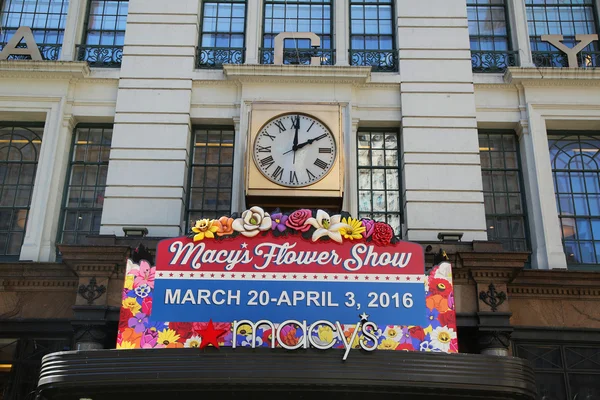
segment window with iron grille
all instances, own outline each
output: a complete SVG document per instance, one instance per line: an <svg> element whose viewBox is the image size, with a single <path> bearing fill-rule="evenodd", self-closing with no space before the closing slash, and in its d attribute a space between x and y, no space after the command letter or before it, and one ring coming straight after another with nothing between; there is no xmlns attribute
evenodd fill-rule
<svg viewBox="0 0 600 400"><path fill-rule="evenodd" d="M358 133L358 206L359 218L367 218L386 222L392 226L397 235L401 234L402 213L401 190L400 151L399 132L395 130L371 129L360 129Z"/></svg>
<svg viewBox="0 0 600 400"><path fill-rule="evenodd" d="M558 210L562 233L562 237L568 264L600 264L600 137L584 133L570 132L548 132L550 155Z"/></svg>
<svg viewBox="0 0 600 400"><path fill-rule="evenodd" d="M565 45L572 47L578 43L574 37L579 34L596 34L598 30L597 13L594 0L564 0L560 1L552 0L526 0L527 15L533 62L540 67L568 67L566 55L547 42L541 40L541 36L546 34L563 35ZM594 41L579 54L579 67L595 67L600 66L600 49L598 41Z"/></svg>
<svg viewBox="0 0 600 400"><path fill-rule="evenodd" d="M525 251L529 250L528 239L528 232L522 187L521 170L517 136L512 132L503 133L497 132L479 132L480 155L483 181L483 188L488 240L501 242L506 251Z"/></svg>
<svg viewBox="0 0 600 400"><path fill-rule="evenodd" d="M245 55L245 34L246 0L215 0L202 2L202 19L200 39L200 45L198 49L197 60L197 68L219 68L224 64L243 64Z"/></svg>
<svg viewBox="0 0 600 400"><path fill-rule="evenodd" d="M231 213L232 186L234 141L234 127L224 126L226 127L200 127L194 130L193 139L189 178L190 178L188 207L186 221L188 225L199 218L219 218Z"/></svg>
<svg viewBox="0 0 600 400"><path fill-rule="evenodd" d="M0 257L17 257L20 253L25 233L40 151L42 142L43 124L2 124L0 130Z"/></svg>
<svg viewBox="0 0 600 400"><path fill-rule="evenodd" d="M284 64L310 64L311 57L320 57L322 65L335 65L332 37L333 27L332 0L264 0L263 35L261 53L261 63L266 64L273 64L273 55L274 39L280 32L313 32L321 38L321 46L317 49L312 48L308 39L288 39L284 41Z"/></svg>
<svg viewBox="0 0 600 400"><path fill-rule="evenodd" d="M517 52L513 52L510 39L510 31L507 16L507 11L506 0L468 0L467 5L472 62L473 72L502 72L509 66L513 66L517 64Z"/></svg>
<svg viewBox="0 0 600 400"><path fill-rule="evenodd" d="M600 344L587 343L583 345L554 343L548 344L516 342L514 346L514 355L529 360L534 370L537 389L539 399L600 399L600 387L597 383L600 379Z"/></svg>
<svg viewBox="0 0 600 400"><path fill-rule="evenodd" d="M112 126L90 126L80 125L75 129L72 143L71 158L69 166L63 203L62 216L58 239L58 243L69 244L80 244L87 235L99 234L105 191L110 149L112 137Z"/></svg>
<svg viewBox="0 0 600 400"><path fill-rule="evenodd" d="M69 2L69 0L5 0L1 2L0 20L2 29L0 31L0 51L12 37L20 26L25 26L30 27L43 58L47 60L58 60L60 55L62 45ZM12 55L9 59L16 59L29 58L29 56Z"/></svg>
<svg viewBox="0 0 600 400"><path fill-rule="evenodd" d="M371 66L374 71L398 71L398 61L394 31L394 0L350 0L350 61L351 65Z"/></svg>
<svg viewBox="0 0 600 400"><path fill-rule="evenodd" d="M87 17L84 32L83 45L78 46L78 59L84 61L88 61L91 67L117 67L121 64L129 2L128 0L88 0Z"/></svg>

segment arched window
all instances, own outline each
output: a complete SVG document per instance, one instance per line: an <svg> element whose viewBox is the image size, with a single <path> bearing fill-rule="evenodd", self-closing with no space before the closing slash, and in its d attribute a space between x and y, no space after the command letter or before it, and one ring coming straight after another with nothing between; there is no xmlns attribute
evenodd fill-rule
<svg viewBox="0 0 600 400"><path fill-rule="evenodd" d="M568 264L600 264L600 138L584 134L574 133L555 133L549 135L550 156L554 180L557 206L566 256Z"/></svg>
<svg viewBox="0 0 600 400"><path fill-rule="evenodd" d="M42 140L43 125L8 125L0 126L0 256L18 256L24 239L31 199Z"/></svg>

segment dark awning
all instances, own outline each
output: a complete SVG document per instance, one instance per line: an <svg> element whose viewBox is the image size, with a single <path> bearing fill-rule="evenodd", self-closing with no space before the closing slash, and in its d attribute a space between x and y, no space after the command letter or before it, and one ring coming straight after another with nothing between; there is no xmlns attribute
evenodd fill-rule
<svg viewBox="0 0 600 400"><path fill-rule="evenodd" d="M535 399L535 385L533 371L523 359L477 355L384 351L365 353L353 349L347 361L342 362L342 350L319 351L315 350L286 351L281 349L212 349L109 350L54 353L44 357L38 389L42 397L49 400L86 398L95 400L144 399L178 400L215 395L215 399L241 398L245 400L256 398L262 399L282 396L286 399L303 399L325 393L352 399L374 394L410 395L410 399L507 399ZM178 399L172 396L184 396Z"/></svg>

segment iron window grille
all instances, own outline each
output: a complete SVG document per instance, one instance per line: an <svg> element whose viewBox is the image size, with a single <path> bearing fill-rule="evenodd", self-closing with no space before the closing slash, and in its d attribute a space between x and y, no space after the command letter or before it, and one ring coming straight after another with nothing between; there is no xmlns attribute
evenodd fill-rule
<svg viewBox="0 0 600 400"><path fill-rule="evenodd" d="M205 218L216 219L230 214L231 210L234 143L234 128L230 126L212 126L208 127L199 127L194 130L189 174L189 196L187 204L186 223L188 228L198 219Z"/></svg>
<svg viewBox="0 0 600 400"><path fill-rule="evenodd" d="M539 399L595 399L600 398L600 387L598 383L600 376L600 344L595 345L588 343L584 345L553 343L544 344L519 342L514 344L514 355L529 360L534 369Z"/></svg>
<svg viewBox="0 0 600 400"><path fill-rule="evenodd" d="M246 0L213 0L202 3L202 19L200 39L196 60L196 67L206 69L221 68L223 64L243 64L245 56L245 42Z"/></svg>
<svg viewBox="0 0 600 400"><path fill-rule="evenodd" d="M39 156L42 144L43 124L32 124L6 123L0 126L0 257L7 259L15 259L19 256L25 234Z"/></svg>
<svg viewBox="0 0 600 400"><path fill-rule="evenodd" d="M533 62L537 67L568 67L567 56L547 42L541 41L541 36L547 34L563 35L566 46L572 47L576 44L575 35L580 34L598 34L598 26L597 12L594 0L566 0L559 2L552 0L526 0L527 15ZM600 47L598 41L594 41L579 53L579 67L600 67Z"/></svg>
<svg viewBox="0 0 600 400"><path fill-rule="evenodd" d="M600 137L585 133L565 132L548 132L549 144L557 207L561 227L563 243L568 264L573 267L590 268L592 264L600 264Z"/></svg>
<svg viewBox="0 0 600 400"><path fill-rule="evenodd" d="M351 65L366 66L371 66L373 71L384 72L398 72L398 52L396 48L394 29L394 0L378 0L374 1L358 0L350 0L350 48L349 53Z"/></svg>
<svg viewBox="0 0 600 400"><path fill-rule="evenodd" d="M401 177L400 159L401 153L398 130L370 129L365 128L358 131L357 141L358 157L358 206L359 218L367 218L386 222L392 226L397 235L401 235L402 216Z"/></svg>
<svg viewBox="0 0 600 400"><path fill-rule="evenodd" d="M469 29L472 67L474 72L503 72L508 66L514 66L518 64L518 52L512 50L509 21L507 17L507 11L506 0L499 0L495 1L485 0L468 0L467 6Z"/></svg>
<svg viewBox="0 0 600 400"><path fill-rule="evenodd" d="M528 251L530 247L522 179L517 137L514 132L492 132L479 132L479 140L485 210L488 239L501 242L505 251Z"/></svg>
<svg viewBox="0 0 600 400"><path fill-rule="evenodd" d="M65 244L81 244L86 236L99 234L104 200L110 150L113 130L111 126L89 125L79 125L74 130L67 178L63 200L63 204L57 242Z"/></svg>
<svg viewBox="0 0 600 400"><path fill-rule="evenodd" d="M312 57L319 57L322 65L335 65L335 52L333 48L332 34L333 30L332 0L265 0L263 12L263 34L262 45L260 49L260 59L262 64L272 64L274 60L274 39L280 32L313 32L321 38L321 48L312 48L308 39L285 39L284 44L283 59L285 64L296 64L309 65Z"/></svg>
<svg viewBox="0 0 600 400"><path fill-rule="evenodd" d="M121 65L129 2L128 0L88 0L87 17L84 29L83 45L77 46L77 58L81 61L87 61L93 67L118 67Z"/></svg>
<svg viewBox="0 0 600 400"><path fill-rule="evenodd" d="M61 51L68 8L69 0L4 0L1 5L0 16L0 52L15 33L19 27L24 26L30 27L43 59L46 60L58 60L60 56ZM24 55L11 55L8 59L30 59L30 56ZM25 43L21 46L26 47Z"/></svg>

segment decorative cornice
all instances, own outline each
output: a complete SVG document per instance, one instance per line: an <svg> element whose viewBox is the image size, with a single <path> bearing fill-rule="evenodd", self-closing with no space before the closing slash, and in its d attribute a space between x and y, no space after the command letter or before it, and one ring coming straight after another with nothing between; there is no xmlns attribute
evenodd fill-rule
<svg viewBox="0 0 600 400"><path fill-rule="evenodd" d="M0 287L4 287L4 291L68 291L70 292L75 290L79 282L78 279L49 279L40 278L36 279L10 279L0 280Z"/></svg>
<svg viewBox="0 0 600 400"><path fill-rule="evenodd" d="M531 297L562 298L566 297L584 299L596 299L600 298L600 272L588 272L561 270L523 270L508 286L508 294L512 297Z"/></svg>
<svg viewBox="0 0 600 400"><path fill-rule="evenodd" d="M21 60L2 60L0 63L0 78L28 78L61 79L86 78L90 76L90 69L87 62L47 61Z"/></svg>
<svg viewBox="0 0 600 400"><path fill-rule="evenodd" d="M508 287L508 294L512 297L532 297L539 298L543 297L548 298L553 298L576 297L582 299L591 299L598 300L600 297L600 288L581 288L547 287L519 286L512 285Z"/></svg>
<svg viewBox="0 0 600 400"><path fill-rule="evenodd" d="M229 64L223 66L223 71L226 79L244 82L288 82L293 83L297 82L308 83L336 83L363 84L369 82L371 77L371 67L343 66L316 66L294 65L264 65L260 64L252 65L239 65Z"/></svg>
<svg viewBox="0 0 600 400"><path fill-rule="evenodd" d="M525 86L600 86L600 69L594 68L587 69L579 68L533 68L509 67L505 73L504 78L504 82L510 84L521 84Z"/></svg>

